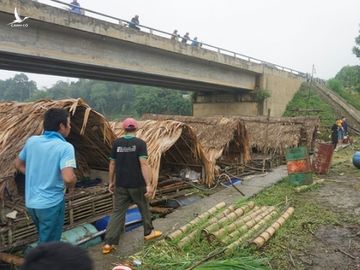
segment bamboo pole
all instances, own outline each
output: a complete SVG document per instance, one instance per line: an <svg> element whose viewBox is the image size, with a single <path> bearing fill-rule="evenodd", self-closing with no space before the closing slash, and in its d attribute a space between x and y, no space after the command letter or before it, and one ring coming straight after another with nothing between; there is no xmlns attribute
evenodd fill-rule
<svg viewBox="0 0 360 270"><path fill-rule="evenodd" d="M252 241L252 244L256 245L257 248L259 248L263 246L273 235L285 222L293 213L294 212L294 208L293 207L289 207L275 222L262 233L256 238Z"/></svg>
<svg viewBox="0 0 360 270"><path fill-rule="evenodd" d="M248 203L232 212L220 219L218 221L211 224L204 229L204 233L208 234L213 231L215 231L221 228L222 225L228 222L230 222L242 216L248 211L254 208L255 207L255 203L251 201L251 202Z"/></svg>
<svg viewBox="0 0 360 270"><path fill-rule="evenodd" d="M326 180L322 179L318 179L320 180L315 181L311 184L310 185L306 185L294 188L296 189L294 190L298 193L305 191L309 189L317 184L320 184L324 182Z"/></svg>
<svg viewBox="0 0 360 270"><path fill-rule="evenodd" d="M221 209L226 206L225 202L221 202L216 205L200 215L185 225L175 231L167 236L166 238L172 240L173 240L178 237L184 233L188 231L194 226L199 223L203 220L207 218L212 215L220 209Z"/></svg>
<svg viewBox="0 0 360 270"><path fill-rule="evenodd" d="M237 239L240 235L254 227L257 224L267 217L272 215L273 212L275 212L275 208L273 207L269 207L262 213L258 215L253 219L250 220L244 224L240 227L239 227L231 233L224 238L218 240L226 244L230 242L231 242L232 239Z"/></svg>
<svg viewBox="0 0 360 270"><path fill-rule="evenodd" d="M263 212L268 208L266 206L261 208L257 207L256 207L250 212L245 216L235 221L235 222L223 227L219 230L211 233L209 233L207 237L209 242L212 242L222 238L227 234L231 233L232 232L239 226L244 224L254 218L258 215Z"/></svg>
<svg viewBox="0 0 360 270"><path fill-rule="evenodd" d="M253 227L245 234L241 237L227 246L226 247L225 254L227 255L233 252L241 243L252 235L264 224L274 215L277 213L274 211L273 211Z"/></svg>
<svg viewBox="0 0 360 270"><path fill-rule="evenodd" d="M198 230L196 230L187 235L179 241L177 245L181 248L182 248L195 238L197 233L200 231Z"/></svg>

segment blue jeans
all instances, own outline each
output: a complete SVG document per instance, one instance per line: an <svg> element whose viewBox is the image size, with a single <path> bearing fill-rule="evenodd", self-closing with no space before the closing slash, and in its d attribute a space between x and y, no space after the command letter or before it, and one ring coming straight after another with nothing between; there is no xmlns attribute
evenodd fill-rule
<svg viewBox="0 0 360 270"><path fill-rule="evenodd" d="M57 205L49 208L42 209L26 208L33 221L35 225L39 235L39 244L47 242L60 241L64 222L65 207L65 203L63 199L63 201Z"/></svg>

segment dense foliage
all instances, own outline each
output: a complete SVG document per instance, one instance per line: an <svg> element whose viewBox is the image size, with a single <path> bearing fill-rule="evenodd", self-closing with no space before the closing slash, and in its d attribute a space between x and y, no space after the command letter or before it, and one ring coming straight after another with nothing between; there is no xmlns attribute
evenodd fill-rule
<svg viewBox="0 0 360 270"><path fill-rule="evenodd" d="M360 110L360 66L345 66L336 74L335 78L329 80L327 83L328 88L329 88L338 94L343 98L350 104L356 108L356 109Z"/></svg>
<svg viewBox="0 0 360 270"><path fill-rule="evenodd" d="M360 31L359 29L359 34L355 39L355 44L356 44L353 48L353 50L352 50L355 55L359 58L360 58Z"/></svg>
<svg viewBox="0 0 360 270"><path fill-rule="evenodd" d="M170 114L191 115L192 111L192 103L190 94L186 92L149 87L110 82L98 81L81 79L75 82L70 82L59 81L50 88L43 90L39 90L34 81L30 81L25 74L17 74L13 78L5 80L0 80L0 101L31 101L41 99L83 98L93 108L111 119L129 116L140 116L145 113L155 113Z"/></svg>

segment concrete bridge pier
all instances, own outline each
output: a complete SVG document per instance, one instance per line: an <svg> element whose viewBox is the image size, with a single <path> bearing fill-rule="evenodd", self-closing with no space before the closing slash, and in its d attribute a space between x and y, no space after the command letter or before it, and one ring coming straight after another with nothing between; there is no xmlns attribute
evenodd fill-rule
<svg viewBox="0 0 360 270"><path fill-rule="evenodd" d="M305 81L305 79L290 73L287 73L272 67L264 67L263 73L257 76L255 82L255 86L253 91L239 90L231 93L209 92L199 92L194 96L193 111L193 115L199 117L221 115L225 115L229 116L234 115L259 116L267 114L268 109L270 109L270 116L281 117L286 108L287 104L293 97L300 87L301 83ZM264 91L269 94L269 97L264 98Z"/></svg>

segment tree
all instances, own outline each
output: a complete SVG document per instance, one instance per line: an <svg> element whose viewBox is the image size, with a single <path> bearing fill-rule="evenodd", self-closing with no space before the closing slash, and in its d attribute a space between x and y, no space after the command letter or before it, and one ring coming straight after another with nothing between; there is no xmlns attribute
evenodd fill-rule
<svg viewBox="0 0 360 270"><path fill-rule="evenodd" d="M335 79L340 81L344 87L350 90L354 90L360 92L360 66L345 66L336 74Z"/></svg>
<svg viewBox="0 0 360 270"><path fill-rule="evenodd" d="M336 79L331 79L327 81L327 84L328 88L332 89L334 91L339 93L343 88L343 86L341 82L342 81L340 81Z"/></svg>
<svg viewBox="0 0 360 270"><path fill-rule="evenodd" d="M29 81L28 77L25 74L21 73L20 74L16 74L13 78L8 79L2 82L0 86L0 100L15 101L22 101L29 100L34 92L37 91L37 87L35 82L33 81Z"/></svg>
<svg viewBox="0 0 360 270"><path fill-rule="evenodd" d="M359 31L359 35L355 38L355 42L356 46L354 46L352 50L353 52L356 56L356 57L360 58L360 29Z"/></svg>

